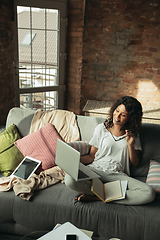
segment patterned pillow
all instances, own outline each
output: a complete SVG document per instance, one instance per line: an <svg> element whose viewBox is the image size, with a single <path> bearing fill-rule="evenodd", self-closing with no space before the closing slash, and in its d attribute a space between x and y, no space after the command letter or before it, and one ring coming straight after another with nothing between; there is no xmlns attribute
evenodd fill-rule
<svg viewBox="0 0 160 240"><path fill-rule="evenodd" d="M78 151L79 151L81 156L86 155L88 154L90 150L90 146L88 142L84 141L75 141L73 142L68 142L67 144L69 145Z"/></svg>
<svg viewBox="0 0 160 240"><path fill-rule="evenodd" d="M24 156L29 156L39 160L42 162L38 169L37 169L36 173L39 174L41 171L46 170L56 165L55 163L55 159L57 142L57 138L61 139L61 138L54 127L51 123L47 124L37 131L30 134L15 142L15 144L19 150L23 153Z"/></svg>
<svg viewBox="0 0 160 240"><path fill-rule="evenodd" d="M153 188L156 192L156 193L160 194L160 163L153 160L151 160L150 163L150 165L146 181L146 183L152 187L153 187Z"/></svg>

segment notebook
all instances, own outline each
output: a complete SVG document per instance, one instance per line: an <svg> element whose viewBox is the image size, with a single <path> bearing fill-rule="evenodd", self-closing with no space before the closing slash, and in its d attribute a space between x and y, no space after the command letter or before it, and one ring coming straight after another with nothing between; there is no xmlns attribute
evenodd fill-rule
<svg viewBox="0 0 160 240"><path fill-rule="evenodd" d="M70 146L66 143L59 139L57 139L57 143L56 154L55 163L74 179L74 180L79 181L97 178L101 177L100 176L89 168L90 167L86 166L80 162L80 152L79 152Z"/></svg>
<svg viewBox="0 0 160 240"><path fill-rule="evenodd" d="M41 163L41 161L30 157L28 156L26 156L20 163L13 172L10 176L10 177L14 177L15 176L21 178L25 180L28 180L33 173L34 173Z"/></svg>

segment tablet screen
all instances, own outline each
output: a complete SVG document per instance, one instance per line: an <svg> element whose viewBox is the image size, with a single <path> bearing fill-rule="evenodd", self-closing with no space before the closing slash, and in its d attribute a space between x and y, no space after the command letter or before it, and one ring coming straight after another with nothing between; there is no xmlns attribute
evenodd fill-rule
<svg viewBox="0 0 160 240"><path fill-rule="evenodd" d="M29 157L25 157L20 164L15 170L13 173L13 175L26 180L30 177L32 173L34 173L36 169L37 169L41 162L37 160L35 160Z"/></svg>

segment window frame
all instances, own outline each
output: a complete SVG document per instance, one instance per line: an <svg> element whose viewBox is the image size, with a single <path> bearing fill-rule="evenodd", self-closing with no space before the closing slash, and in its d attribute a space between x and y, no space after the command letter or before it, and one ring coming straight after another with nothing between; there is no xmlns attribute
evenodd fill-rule
<svg viewBox="0 0 160 240"><path fill-rule="evenodd" d="M14 11L15 15L14 22L15 44L15 73L16 95L16 106L20 107L20 95L22 94L29 93L44 92L57 91L58 95L58 99L57 108L60 109L64 109L65 100L66 80L65 82L66 62L66 45L67 23L67 0L60 0L56 1L54 0L50 1L42 0L14 0ZM59 33L59 45L58 60L59 60L58 67L59 65L58 72L58 84L55 86L35 87L23 88L19 88L19 71L20 67L19 66L18 45L18 36L17 15L17 6L32 7L42 8L53 9L57 9L59 12L59 20L60 24Z"/></svg>

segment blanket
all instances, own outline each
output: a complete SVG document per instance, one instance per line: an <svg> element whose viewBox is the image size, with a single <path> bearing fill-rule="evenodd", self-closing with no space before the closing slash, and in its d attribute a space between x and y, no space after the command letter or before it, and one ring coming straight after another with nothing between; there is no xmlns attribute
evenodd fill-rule
<svg viewBox="0 0 160 240"><path fill-rule="evenodd" d="M57 166L54 167L49 169L41 172L39 175L34 174L28 179L30 180L25 180L15 177L4 177L0 178L0 191L8 191L13 188L15 194L25 200L29 200L32 196L34 192L34 190L39 190L47 187L51 185L55 184L60 181L64 183L64 179L65 173L62 169ZM45 111L41 110L37 110L32 120L30 129L30 133L32 133L38 130L42 127L48 123L52 123L60 135L62 139L66 142L78 141L80 138L79 130L77 124L75 115L73 112L62 110L51 110Z"/></svg>
<svg viewBox="0 0 160 240"><path fill-rule="evenodd" d="M80 136L79 131L76 120L75 114L72 112L64 110L50 110L44 111L40 109L38 110L37 110L32 120L30 131L30 133L34 132L38 130L42 127L48 123L52 123L56 129L57 131L65 142L69 142L76 141L80 140Z"/></svg>
<svg viewBox="0 0 160 240"><path fill-rule="evenodd" d="M41 172L39 175L34 174L27 180L21 179L14 176L15 177L4 177L0 178L0 191L8 191L13 188L14 191L16 196L18 196L23 199L28 201L32 197L35 190L38 190L43 189L59 182L59 181L63 182L65 174L65 172L57 166L54 167Z"/></svg>

